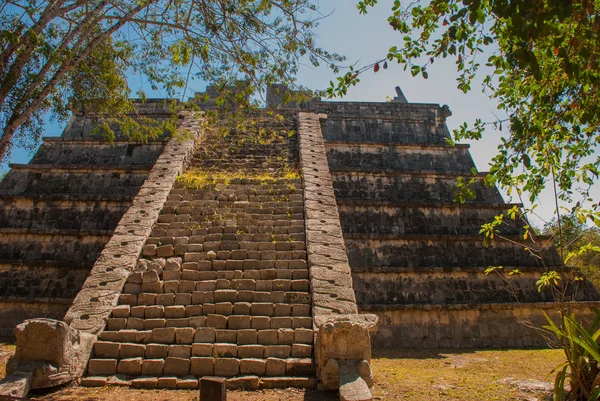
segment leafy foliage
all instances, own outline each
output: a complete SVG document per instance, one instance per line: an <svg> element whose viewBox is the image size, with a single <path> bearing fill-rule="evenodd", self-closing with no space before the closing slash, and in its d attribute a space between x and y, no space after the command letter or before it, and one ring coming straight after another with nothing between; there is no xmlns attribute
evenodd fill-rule
<svg viewBox="0 0 600 401"><path fill-rule="evenodd" d="M564 259L567 266L573 269L577 269L584 273L586 277L594 283L596 287L600 288L600 230L595 227L588 227L582 223L574 216L565 215L561 217L561 223L560 228L556 219L545 225L542 232L553 237L555 243L559 249L564 249Z"/></svg>
<svg viewBox="0 0 600 401"><path fill-rule="evenodd" d="M600 119L600 58L595 50L600 46L600 0L454 0L406 1L394 0L387 23L401 36L401 44L390 48L385 60L399 62L414 75L428 76L427 67L443 58L454 58L457 70L457 87L464 92L469 91L475 77L479 75L483 83L483 91L498 102L499 108L506 112L508 119L488 122L479 119L471 126L464 124L454 132L456 139L480 139L486 127L490 125L506 132L490 170L493 179L504 188L527 192L534 202L552 177L556 180L559 199L574 202L574 209L582 211L595 223L600 225L599 205L589 195L589 189L598 179L600 160L598 152ZM350 70L327 89L329 96L342 96L348 87L357 83L361 71ZM377 4L377 0L365 0L358 3L358 11L365 13ZM582 204L593 204L589 210L582 210Z"/></svg>
<svg viewBox="0 0 600 401"><path fill-rule="evenodd" d="M565 353L566 361L554 369L558 371L556 375L554 389L554 401L577 401L581 400L594 401L600 399L600 345L598 341L600 334L600 311L595 310L596 318L589 328L585 328L577 319L574 314L565 314L561 316L560 326L555 323L548 315L544 313L549 324L543 327L553 334L558 340ZM564 385L568 378L571 389L564 397Z"/></svg>
<svg viewBox="0 0 600 401"><path fill-rule="evenodd" d="M0 139L0 159L4 159L15 141L35 146L41 133L43 118L48 115L64 120L74 108L108 115L120 121L133 111L126 72L148 78L152 89L162 89L169 98L182 88L186 88L192 78L225 84L241 79L248 80L252 89L264 88L266 84L274 82L292 83L299 66L299 58L304 56L314 65L324 63L335 69L342 57L327 52L316 45L312 32L316 24L312 16L317 14L316 2L312 0L143 0L135 1L109 0L0 0L0 124L2 128ZM141 99L145 93L137 93Z"/></svg>

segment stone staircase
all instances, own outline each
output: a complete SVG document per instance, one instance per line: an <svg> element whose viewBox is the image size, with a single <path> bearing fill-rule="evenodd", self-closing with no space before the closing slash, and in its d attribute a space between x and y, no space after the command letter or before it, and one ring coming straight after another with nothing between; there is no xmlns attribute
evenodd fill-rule
<svg viewBox="0 0 600 401"><path fill-rule="evenodd" d="M146 178L165 145L163 139L145 143L132 143L124 141L119 132L112 145L91 132L96 118L81 114L75 114L60 138L44 138L43 145L27 165L14 164L0 184L0 337L12 337L13 328L25 319L36 317L62 319L71 302L80 289L94 263ZM163 113L159 102L151 102L137 110L138 115L145 116Z"/></svg>
<svg viewBox="0 0 600 401"><path fill-rule="evenodd" d="M297 144L294 136L283 135L272 143L238 147L240 136L253 133L233 133L225 138L209 134L199 145L189 169L174 186L144 247L136 271L129 276L118 303L94 348L94 355L88 366L88 377L83 380L84 385L102 385L120 380L139 388L196 388L200 376L215 376L229 377L228 386L250 388L291 387L311 387L315 385L313 354L314 337L304 219L302 180L288 172L297 170ZM286 127L295 128L295 120L285 120ZM223 140L218 147L212 146L219 138Z"/></svg>

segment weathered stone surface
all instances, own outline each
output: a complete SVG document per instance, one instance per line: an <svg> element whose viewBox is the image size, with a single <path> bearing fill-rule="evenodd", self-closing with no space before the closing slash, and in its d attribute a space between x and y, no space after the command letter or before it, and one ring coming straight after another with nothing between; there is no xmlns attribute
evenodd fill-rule
<svg viewBox="0 0 600 401"><path fill-rule="evenodd" d="M25 398L31 388L31 382L33 374L33 365L24 370L16 371L1 380L0 381L0 398L3 396L18 398Z"/></svg>
<svg viewBox="0 0 600 401"><path fill-rule="evenodd" d="M32 319L24 322L16 327L14 332L17 346L15 354L9 361L6 368L8 375L19 370L20 367L35 361L37 366L31 378L31 388L46 388L66 383L81 377L87 366L87 361L91 353L96 337L69 327L66 323L48 319Z"/></svg>
<svg viewBox="0 0 600 401"><path fill-rule="evenodd" d="M203 377L200 381L200 398L202 399L218 401L227 401L227 383L225 378L217 377Z"/></svg>
<svg viewBox="0 0 600 401"><path fill-rule="evenodd" d="M364 387L369 388L367 382L372 386L372 376L369 364L371 357L370 337L369 333L375 326L378 319L374 316L349 315L345 316L333 316L327 321L320 320L321 325L317 334L316 347L316 355L317 373L321 386L325 389L341 389L342 384L346 386L344 391L349 401L355 396L357 400L361 400L364 395ZM364 398L369 400L373 398Z"/></svg>

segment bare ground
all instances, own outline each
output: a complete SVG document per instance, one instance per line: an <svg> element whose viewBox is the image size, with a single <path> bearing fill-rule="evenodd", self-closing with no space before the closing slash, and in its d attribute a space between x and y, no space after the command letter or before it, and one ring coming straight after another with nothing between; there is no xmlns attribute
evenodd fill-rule
<svg viewBox="0 0 600 401"><path fill-rule="evenodd" d="M552 369L560 363L563 357L561 350L375 350L372 365L375 376L375 400L436 401L482 400L491 401L522 401L547 400L549 395L547 390L553 380ZM123 387L85 388L71 386L52 391L30 393L31 399L54 401L72 400L109 401L123 400L186 401L198 400L198 391L168 390L135 390ZM314 390L287 389L283 390L228 391L228 400L233 401L332 401L337 399L336 394L318 392ZM0 379L5 375L4 367L9 355L14 354L14 346L0 343Z"/></svg>

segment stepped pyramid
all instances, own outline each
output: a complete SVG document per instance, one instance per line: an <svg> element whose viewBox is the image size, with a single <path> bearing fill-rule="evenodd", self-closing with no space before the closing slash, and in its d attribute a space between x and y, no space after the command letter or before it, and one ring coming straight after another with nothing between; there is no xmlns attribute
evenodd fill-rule
<svg viewBox="0 0 600 401"><path fill-rule="evenodd" d="M35 388L52 386L82 377L85 385L125 384L143 388L196 388L202 376L227 376L229 387L258 388L316 386L369 399L373 381L369 366L371 346L392 348L453 347L504 347L544 345L544 339L523 321L543 325L542 310L554 310L553 297L534 288L542 272L562 266L549 238L536 237L536 244L523 239L522 223L510 222L501 228L502 237L484 245L479 226L516 205L506 204L496 188L483 185L484 173L477 173L467 145L450 146L446 119L450 114L446 106L406 103L403 95L388 103L310 101L290 108L279 104L281 85L270 89L267 109L243 115L240 120L212 119L183 109L178 115L184 140L164 138L144 144L126 143L118 136L113 147L90 134L102 117L76 114L59 139L48 139L27 166L14 166L0 185L1 209L0 329L5 336L23 319L40 318L16 326L17 353L8 370L14 373L32 359L45 368L24 374ZM597 290L584 280L568 290L580 301L571 305L585 317L599 304ZM57 358L27 341L35 336L56 342L56 349L65 351L78 338L75 355ZM475 178L475 198L461 204L454 202L457 178ZM166 118L172 113L160 100L137 105L136 115ZM499 274L485 275L488 266L504 266ZM540 246L541 259L524 249ZM517 268L522 274L507 274Z"/></svg>

